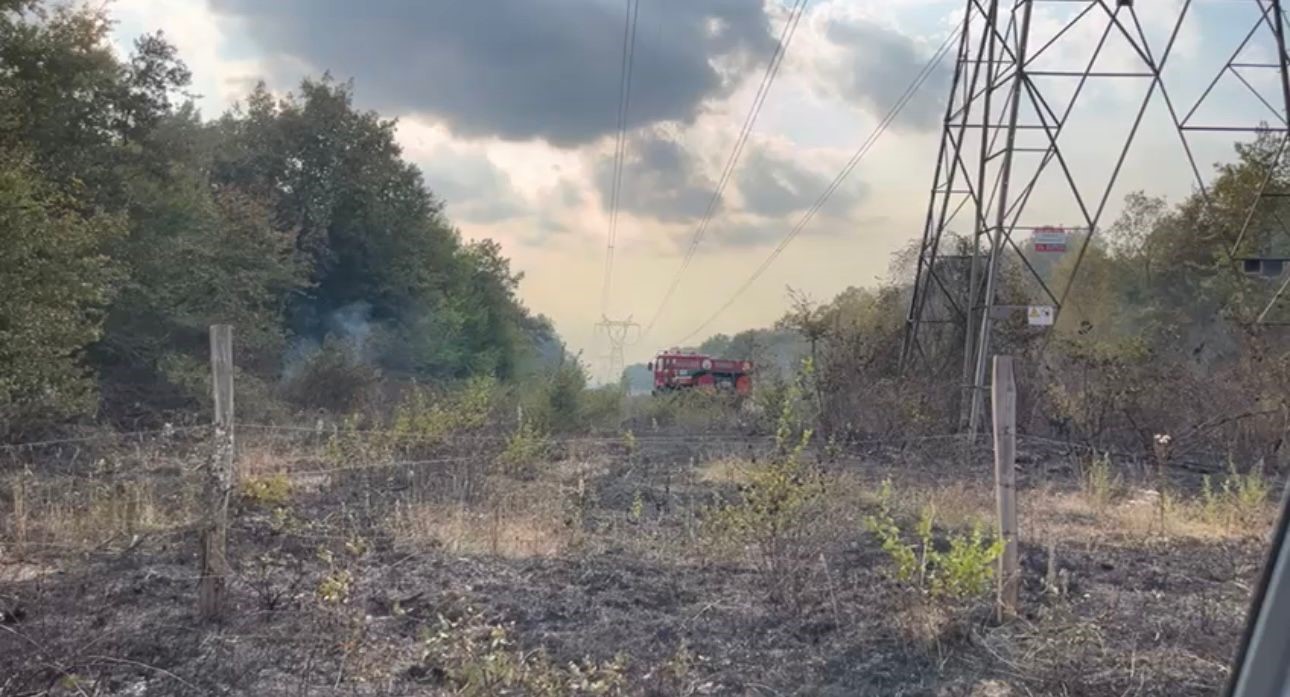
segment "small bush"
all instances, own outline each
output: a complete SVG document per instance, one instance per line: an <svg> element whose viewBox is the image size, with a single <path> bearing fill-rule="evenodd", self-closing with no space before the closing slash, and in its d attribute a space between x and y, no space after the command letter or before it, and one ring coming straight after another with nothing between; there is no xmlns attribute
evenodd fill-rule
<svg viewBox="0 0 1290 697"><path fill-rule="evenodd" d="M380 380L380 375L377 369L362 359L355 350L342 340L329 337L319 350L304 360L287 382L285 392L288 399L298 406L311 409L322 409L334 413L348 413L361 408L369 403Z"/></svg>
<svg viewBox="0 0 1290 697"><path fill-rule="evenodd" d="M623 420L625 399L626 393L622 387L615 385L587 390L583 397L581 420L584 424L594 429L615 430L619 428Z"/></svg>
<svg viewBox="0 0 1290 697"><path fill-rule="evenodd" d="M285 474L279 473L270 475L245 478L241 483L240 490L243 499L253 506L264 508L277 508L283 506L289 501L292 489L291 479Z"/></svg>
<svg viewBox="0 0 1290 697"><path fill-rule="evenodd" d="M803 431L791 448L789 441L796 421L792 403L787 401L782 409L777 437L781 453L762 466L748 468L746 483L741 486L738 502L709 510L705 522L710 538L718 542L729 542L756 550L758 564L770 582L774 596L792 589L803 540L808 532L808 512L821 496L823 488L817 474L803 463L802 456L812 436L810 429Z"/></svg>
<svg viewBox="0 0 1290 697"><path fill-rule="evenodd" d="M345 417L329 437L324 450L324 456L328 463L337 466L348 466L358 464L373 464L389 460L391 455L390 443L388 439L380 434L373 433L362 416L354 414Z"/></svg>
<svg viewBox="0 0 1290 697"><path fill-rule="evenodd" d="M525 422L507 438L506 447L499 456L499 461L511 475L526 477L531 476L537 466L546 455L549 447L549 441L547 435L531 423Z"/></svg>
<svg viewBox="0 0 1290 697"><path fill-rule="evenodd" d="M318 597L324 602L330 604L346 604L349 599L352 581L349 572L344 570L338 570L330 573L320 581L317 591Z"/></svg>
<svg viewBox="0 0 1290 697"><path fill-rule="evenodd" d="M392 448L403 450L438 445L452 437L476 431L486 426L498 394L498 383L493 377L472 378L459 389L437 400L428 388L415 387L408 392L396 408L392 424L387 435L388 443Z"/></svg>
<svg viewBox="0 0 1290 697"><path fill-rule="evenodd" d="M915 542L907 543L891 509L892 492L889 482L885 482L879 496L879 513L866 518L866 527L875 535L895 566L895 578L925 596L948 601L961 601L979 597L988 591L995 572L994 564L1003 551L1003 540L987 538L980 525L974 526L970 533L953 533L948 536L948 550L939 552L934 542L935 508L925 505L915 529Z"/></svg>

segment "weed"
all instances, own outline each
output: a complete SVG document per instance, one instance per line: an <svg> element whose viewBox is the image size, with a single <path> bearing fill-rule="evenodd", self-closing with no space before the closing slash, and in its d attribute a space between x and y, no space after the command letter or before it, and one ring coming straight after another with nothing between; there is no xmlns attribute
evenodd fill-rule
<svg viewBox="0 0 1290 697"><path fill-rule="evenodd" d="M629 520L634 523L639 523L642 518L644 510L644 501L640 490L636 490L634 494L632 503L628 513Z"/></svg>
<svg viewBox="0 0 1290 697"><path fill-rule="evenodd" d="M329 604L345 604L349 601L352 578L347 570L334 570L323 578L318 585L317 594L322 601Z"/></svg>
<svg viewBox="0 0 1290 697"><path fill-rule="evenodd" d="M1081 486L1086 497L1093 506L1098 509L1104 509L1118 496L1123 485L1122 478L1114 472L1109 454L1098 455L1094 454L1084 467L1081 476Z"/></svg>
<svg viewBox="0 0 1290 697"><path fill-rule="evenodd" d="M486 621L481 614L468 609L464 617L455 620L440 616L437 627L424 635L422 663L433 668L454 693L468 697L490 697L503 694L522 694L546 697L621 695L626 687L625 670L626 660L622 655L601 663L588 659L561 665L550 659L543 650L525 651L515 647L511 627Z"/></svg>
<svg viewBox="0 0 1290 697"><path fill-rule="evenodd" d="M507 438L506 447L500 455L499 462L506 468L507 472L515 476L530 477L535 473L536 466L547 454L549 443L547 435L529 422L525 422L512 434Z"/></svg>
<svg viewBox="0 0 1290 697"><path fill-rule="evenodd" d="M664 661L662 665L653 670L647 678L652 677L655 683L654 694L679 695L690 695L696 693L696 681L694 675L696 667L704 661L704 657L692 651L686 643L682 642L675 652Z"/></svg>
<svg viewBox="0 0 1290 697"><path fill-rule="evenodd" d="M636 436L631 430L625 430L622 435L623 443L629 463L638 450L639 446Z"/></svg>
<svg viewBox="0 0 1290 697"><path fill-rule="evenodd" d="M240 484L240 492L243 499L249 504L256 507L265 508L279 509L287 504L290 498L292 490L292 482L286 474L279 473L275 474L245 478Z"/></svg>
<svg viewBox="0 0 1290 697"><path fill-rule="evenodd" d="M1269 484L1258 466L1253 467L1246 473L1239 472L1234 461L1229 460L1228 471L1223 476L1217 489L1209 475L1203 477L1200 504L1202 516L1207 522L1224 525L1230 528L1236 524L1246 524L1258 520L1263 514L1269 494Z"/></svg>

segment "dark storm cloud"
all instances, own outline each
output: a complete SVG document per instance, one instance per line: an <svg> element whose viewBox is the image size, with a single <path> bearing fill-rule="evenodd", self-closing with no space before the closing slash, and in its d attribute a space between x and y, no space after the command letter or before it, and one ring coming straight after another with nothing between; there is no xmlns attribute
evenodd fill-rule
<svg viewBox="0 0 1290 697"><path fill-rule="evenodd" d="M832 179L809 169L788 158L779 156L765 150L759 149L752 152L740 169L737 178L744 210L761 216L778 217L804 210L813 205L829 186ZM843 183L828 200L822 210L826 214L843 215L862 197L864 186Z"/></svg>
<svg viewBox="0 0 1290 697"><path fill-rule="evenodd" d="M835 21L828 22L825 33L829 41L844 51L845 58L839 74L835 76L845 96L873 114L884 115L894 106L927 63L934 50L895 30L865 20ZM923 130L934 128L943 115L945 97L952 71L951 56L941 62L893 124L897 126Z"/></svg>
<svg viewBox="0 0 1290 697"><path fill-rule="evenodd" d="M445 201L451 216L469 222L484 224L495 223L521 216L529 212L529 207L513 186L509 176L482 154L439 147L430 157L419 162L426 183L432 192Z"/></svg>
<svg viewBox="0 0 1290 697"><path fill-rule="evenodd" d="M620 209L633 214L671 223L691 222L701 217L706 210L716 185L700 171L698 160L678 142L658 133L647 133L630 139L624 166L619 202ZM604 208L609 209L613 184L613 159L606 157L597 165L596 182Z"/></svg>
<svg viewBox="0 0 1290 697"><path fill-rule="evenodd" d="M705 246L709 252L718 252L723 249L771 246L785 238L831 184L832 178L809 168L788 156L759 147L748 152L736 178L742 204L741 210L727 218L719 218L710 229ZM827 237L855 230L857 207L868 195L869 186L854 173L839 185L800 234L804 236Z"/></svg>
<svg viewBox="0 0 1290 697"><path fill-rule="evenodd" d="M445 0L411 2L403 0L207 0L217 13L240 20L246 34L279 66L305 65L355 79L359 98L383 110L436 116L462 136L497 136L508 139L540 138L562 147L583 144L616 130L625 4L617 0ZM639 15L629 127L671 120L689 122L705 101L728 93L746 71L768 56L775 46L763 0L670 0L642 3ZM279 78L289 83L301 77L284 67Z"/></svg>

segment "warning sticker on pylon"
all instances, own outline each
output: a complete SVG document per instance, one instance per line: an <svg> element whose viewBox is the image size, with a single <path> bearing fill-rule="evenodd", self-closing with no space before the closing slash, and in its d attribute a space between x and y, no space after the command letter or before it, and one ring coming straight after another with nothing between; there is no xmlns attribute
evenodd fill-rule
<svg viewBox="0 0 1290 697"><path fill-rule="evenodd" d="M1066 231L1060 228L1052 227L1044 227L1035 230L1033 235L1034 247L1035 252L1054 253L1066 252L1067 242L1068 236Z"/></svg>
<svg viewBox="0 0 1290 697"><path fill-rule="evenodd" d="M1054 306L1028 306L1028 324L1031 326L1052 326L1054 323Z"/></svg>

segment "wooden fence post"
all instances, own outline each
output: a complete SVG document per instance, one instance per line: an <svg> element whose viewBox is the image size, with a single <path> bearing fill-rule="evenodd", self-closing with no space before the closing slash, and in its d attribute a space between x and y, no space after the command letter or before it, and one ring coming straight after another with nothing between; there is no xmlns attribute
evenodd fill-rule
<svg viewBox="0 0 1290 697"><path fill-rule="evenodd" d="M1018 564L1016 494L1016 388L1012 356L994 356L992 391L996 490L1000 538L1005 546L999 561L998 586L998 615L1001 622L1016 615L1020 577Z"/></svg>
<svg viewBox="0 0 1290 697"><path fill-rule="evenodd" d="M205 508L201 525L200 576L198 587L198 614L205 621L218 621L224 619L229 568L226 555L227 516L234 475L234 407L232 329L231 325L213 325L210 329L210 339L214 405L213 446L203 490L203 504Z"/></svg>

